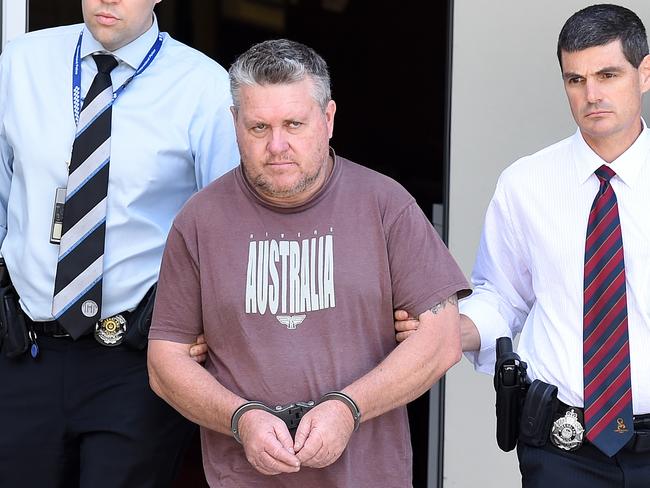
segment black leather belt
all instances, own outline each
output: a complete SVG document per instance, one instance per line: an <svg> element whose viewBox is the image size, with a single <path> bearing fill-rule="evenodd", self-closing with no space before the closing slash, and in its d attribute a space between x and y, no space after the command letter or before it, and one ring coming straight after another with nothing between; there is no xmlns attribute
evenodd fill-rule
<svg viewBox="0 0 650 488"><path fill-rule="evenodd" d="M580 423L584 425L584 418L583 409L578 407L573 407L566 404L558 400L558 406L556 418L563 416L568 410L572 409L578 413L578 418L580 419ZM635 429L639 428L646 429L650 428L650 414L644 414L640 415L633 415Z"/></svg>
<svg viewBox="0 0 650 488"><path fill-rule="evenodd" d="M25 315L25 320L28 328L34 331L39 336L51 337L70 338L70 335L56 320L52 321L34 321Z"/></svg>
<svg viewBox="0 0 650 488"><path fill-rule="evenodd" d="M66 330L57 320L49 321L34 321L25 315L26 325L40 337L67 338L72 338ZM115 315L120 315L128 321L131 314L131 312L123 312ZM93 335L94 331L91 329L81 337Z"/></svg>
<svg viewBox="0 0 650 488"><path fill-rule="evenodd" d="M650 452L650 414L642 414L638 415L633 415L634 434L632 438L625 447L627 450L639 453L643 453ZM576 421L584 428L584 414L582 408L570 406L558 400L558 406L555 419L563 417L570 411L574 411L577 415ZM589 442L585 434L583 442Z"/></svg>

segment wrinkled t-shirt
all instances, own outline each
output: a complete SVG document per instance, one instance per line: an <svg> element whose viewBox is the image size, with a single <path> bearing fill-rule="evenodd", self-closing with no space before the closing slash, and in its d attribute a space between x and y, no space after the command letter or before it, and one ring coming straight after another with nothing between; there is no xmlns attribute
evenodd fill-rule
<svg viewBox="0 0 650 488"><path fill-rule="evenodd" d="M167 243L160 276L156 306L150 338L186 343L194 342L198 334L204 333L209 349L205 368L224 386L239 396L272 406L319 399L325 392L340 390L373 369L396 347L393 310L401 307L416 316L468 286L465 277L414 199L394 180L337 156L331 175L316 195L299 207L279 208L263 201L251 187L239 166L195 195L176 218ZM338 461L323 469L303 468L297 473L266 476L257 472L246 460L243 447L231 437L202 428L202 445L206 477L212 487L378 488L410 487L412 482L412 456L406 407L398 408L361 424Z"/></svg>

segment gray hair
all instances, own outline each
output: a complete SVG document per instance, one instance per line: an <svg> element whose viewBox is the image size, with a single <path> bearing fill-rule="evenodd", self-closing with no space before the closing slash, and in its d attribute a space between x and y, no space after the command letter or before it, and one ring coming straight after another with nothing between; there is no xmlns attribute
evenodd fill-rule
<svg viewBox="0 0 650 488"><path fill-rule="evenodd" d="M263 41L255 45L238 57L229 70L231 92L235 109L239 109L240 101L240 90L241 86L288 84L299 82L309 77L314 82L313 97L324 112L331 97L330 78L326 61L311 48L301 43L285 39Z"/></svg>

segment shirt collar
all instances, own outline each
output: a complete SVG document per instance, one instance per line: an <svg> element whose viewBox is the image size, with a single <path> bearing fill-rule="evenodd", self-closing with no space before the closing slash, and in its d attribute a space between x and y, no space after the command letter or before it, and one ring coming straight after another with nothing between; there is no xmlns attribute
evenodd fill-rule
<svg viewBox="0 0 650 488"><path fill-rule="evenodd" d="M615 160L611 163L607 163L591 149L584 139L579 128L574 135L573 140L575 151L575 159L579 181L582 184L586 182L600 166L604 164L612 168L623 183L629 187L633 187L650 153L650 131L642 118L642 130L640 134L631 146Z"/></svg>
<svg viewBox="0 0 650 488"><path fill-rule="evenodd" d="M152 26L145 32L137 38L126 45L112 52L119 60L124 62L136 70L151 48L157 38L159 31L156 16L154 15ZM83 36L81 50L81 57L82 59L89 55L99 52L108 52L96 39L84 24L83 31Z"/></svg>

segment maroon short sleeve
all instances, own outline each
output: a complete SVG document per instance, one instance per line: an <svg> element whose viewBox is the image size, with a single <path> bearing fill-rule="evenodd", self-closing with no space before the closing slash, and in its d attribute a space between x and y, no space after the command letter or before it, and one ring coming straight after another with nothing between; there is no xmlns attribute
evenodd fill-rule
<svg viewBox="0 0 650 488"><path fill-rule="evenodd" d="M393 302L396 309L405 309L415 317L457 292L460 296L466 296L469 292L469 286L464 275L433 227L414 201L400 213L394 223L389 227L387 240L390 269L393 287Z"/></svg>
<svg viewBox="0 0 650 488"><path fill-rule="evenodd" d="M195 341L197 336L203 331L201 311L201 293L198 266L190 251L189 247L195 247L194 242L189 245L185 237L181 233L175 224L169 234L164 254L158 283L156 299L152 324L149 335L149 339L158 339L190 344Z"/></svg>

